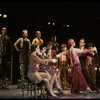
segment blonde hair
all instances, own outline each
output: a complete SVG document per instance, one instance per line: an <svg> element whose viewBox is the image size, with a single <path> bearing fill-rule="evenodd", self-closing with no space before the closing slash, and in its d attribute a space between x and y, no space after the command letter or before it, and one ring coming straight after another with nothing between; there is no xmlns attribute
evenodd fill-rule
<svg viewBox="0 0 100 100"><path fill-rule="evenodd" d="M21 31L24 33L28 33L28 30L25 29Z"/></svg>

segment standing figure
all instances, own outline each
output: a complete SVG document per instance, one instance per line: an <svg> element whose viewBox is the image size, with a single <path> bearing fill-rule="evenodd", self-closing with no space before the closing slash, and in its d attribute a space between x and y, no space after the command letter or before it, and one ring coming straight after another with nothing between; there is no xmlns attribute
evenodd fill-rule
<svg viewBox="0 0 100 100"><path fill-rule="evenodd" d="M7 28L5 27L3 27L1 31L2 34L0 36L0 78L1 80L5 80L7 77L7 64L9 60L10 56L11 58L12 48L12 43L9 36L7 34ZM3 86L4 88L7 86Z"/></svg>
<svg viewBox="0 0 100 100"><path fill-rule="evenodd" d="M71 88L71 92L74 93L79 93L81 91L86 91L90 92L91 90L88 86L82 73L82 70L81 65L79 60L79 56L83 53L91 52L91 50L85 50L83 51L79 49L75 48L74 49L75 43L76 42L72 39L69 39L68 42L69 48L70 46L68 53L69 51L69 56L71 61L72 69L72 73Z"/></svg>
<svg viewBox="0 0 100 100"><path fill-rule="evenodd" d="M57 55L59 52L59 45L57 41L57 37L55 35L51 37L52 45L52 49L55 50L56 50Z"/></svg>
<svg viewBox="0 0 100 100"><path fill-rule="evenodd" d="M97 89L96 85L91 78L89 74L89 72L88 74L86 67L87 69L86 65L87 61L87 55L89 57L93 57L93 53L94 52L90 53L81 54L79 58L81 64L82 70L82 72L88 85L91 89L92 90L97 90L95 91L99 92L98 87ZM83 51L88 49L85 48L85 39L83 38L81 38L79 42L79 49Z"/></svg>
<svg viewBox="0 0 100 100"><path fill-rule="evenodd" d="M43 39L41 37L41 32L40 31L36 31L36 39L35 37L32 41L32 44L38 46L39 49L42 44L43 46Z"/></svg>
<svg viewBox="0 0 100 100"><path fill-rule="evenodd" d="M55 56L59 59L58 60L59 65L58 63L60 71L60 75L61 85L64 90L68 88L69 86L69 77L68 73L69 75L68 70L70 66L70 60L67 54L67 45L65 44L61 44L61 48L62 52Z"/></svg>
<svg viewBox="0 0 100 100"><path fill-rule="evenodd" d="M86 68L91 78L96 85L96 74L95 65L99 64L96 62L98 61L97 56L97 51L96 47L93 46L93 43L88 43L88 49L91 50L95 50L93 54L93 57L87 56L86 64Z"/></svg>
<svg viewBox="0 0 100 100"><path fill-rule="evenodd" d="M29 39L28 38L28 30L23 30L22 33L23 38L22 36L22 38L18 38L18 39L14 44L15 49L20 53L19 56L20 67L20 71L21 79L25 80L24 79L26 78L27 74L28 67L29 59L28 59L30 47L31 47L31 43ZM20 48L18 48L18 45L20 45Z"/></svg>

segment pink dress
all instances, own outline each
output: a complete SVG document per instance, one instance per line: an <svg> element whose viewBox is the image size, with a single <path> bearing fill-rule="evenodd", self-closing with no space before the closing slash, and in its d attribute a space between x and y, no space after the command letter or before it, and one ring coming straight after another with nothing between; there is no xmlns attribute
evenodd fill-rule
<svg viewBox="0 0 100 100"><path fill-rule="evenodd" d="M81 65L79 59L79 57L82 52L80 49L74 48L70 48L69 53L70 58L71 62L72 67L73 65L72 70L72 75L71 88L71 92L74 93L79 93L79 91L86 91L88 86L82 73Z"/></svg>

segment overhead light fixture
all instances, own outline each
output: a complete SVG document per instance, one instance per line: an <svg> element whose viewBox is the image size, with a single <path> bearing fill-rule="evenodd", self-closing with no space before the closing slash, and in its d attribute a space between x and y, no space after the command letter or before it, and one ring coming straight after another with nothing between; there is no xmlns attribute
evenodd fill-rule
<svg viewBox="0 0 100 100"><path fill-rule="evenodd" d="M52 25L55 25L55 23L52 23Z"/></svg>
<svg viewBox="0 0 100 100"><path fill-rule="evenodd" d="M66 27L69 27L69 25L66 25Z"/></svg>
<svg viewBox="0 0 100 100"><path fill-rule="evenodd" d="M4 13L3 18L7 18L7 14L5 14Z"/></svg>
<svg viewBox="0 0 100 100"><path fill-rule="evenodd" d="M48 22L48 25L50 25L50 22Z"/></svg>
<svg viewBox="0 0 100 100"><path fill-rule="evenodd" d="M3 14L0 14L0 18L2 15Z"/></svg>

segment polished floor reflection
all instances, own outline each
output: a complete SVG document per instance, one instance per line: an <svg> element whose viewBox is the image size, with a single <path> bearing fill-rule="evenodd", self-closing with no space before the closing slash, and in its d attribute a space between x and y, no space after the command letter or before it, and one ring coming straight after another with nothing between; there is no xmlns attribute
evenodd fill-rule
<svg viewBox="0 0 100 100"><path fill-rule="evenodd" d="M0 89L0 100L1 98L6 99L17 99L30 98L34 98L34 94L33 96L27 96L27 92L26 91L24 96L22 96L22 92L21 89L17 89L17 85L9 85L7 89ZM73 94L70 93L70 90L64 90L66 91L62 91L66 94L62 96L58 95L58 96L59 97L55 98L48 96L48 98L44 96L44 97L41 98L46 99L100 99L100 93L96 93L95 91L92 93L87 93ZM54 92L57 93L56 89ZM40 98L39 96L38 98Z"/></svg>

